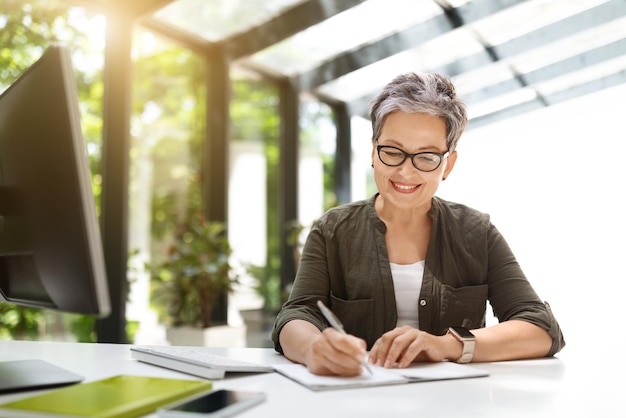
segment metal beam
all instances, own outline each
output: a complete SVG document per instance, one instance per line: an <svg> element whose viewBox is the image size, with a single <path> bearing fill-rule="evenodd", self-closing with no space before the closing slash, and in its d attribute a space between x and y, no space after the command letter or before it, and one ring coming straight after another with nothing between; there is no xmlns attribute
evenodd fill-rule
<svg viewBox="0 0 626 418"><path fill-rule="evenodd" d="M310 0L299 4L268 21L241 34L236 35L224 41L222 46L229 58L233 60L256 53L309 27L319 23L337 14L361 3L366 0Z"/></svg>
<svg viewBox="0 0 626 418"><path fill-rule="evenodd" d="M334 190L336 198L338 204L347 203L352 201L351 179L351 162L352 158L351 141L351 117L347 110L345 105L341 105L332 107L337 132L336 145L334 175Z"/></svg>
<svg viewBox="0 0 626 418"><path fill-rule="evenodd" d="M204 214L207 221L228 224L228 171L230 131L230 61L218 53L204 55L207 69L206 80L207 93L206 98L206 130L202 152L201 164L202 168L202 182ZM228 323L228 295L222 293L219 297L211 315L212 323Z"/></svg>
<svg viewBox="0 0 626 418"><path fill-rule="evenodd" d="M293 249L288 245L290 232L289 225L298 220L298 171L299 149L299 92L286 80L277 84L280 98L279 108L280 122L279 145L280 152L278 198L278 217L280 236L280 257L281 263L280 268L281 292L286 290L295 277L295 260Z"/></svg>
<svg viewBox="0 0 626 418"><path fill-rule="evenodd" d="M181 30L177 27L159 20L152 18L146 18L139 21L139 25L145 29L165 39L200 55L203 56L210 54L216 53L217 45L199 36L189 32Z"/></svg>
<svg viewBox="0 0 626 418"><path fill-rule="evenodd" d="M128 246L128 202L131 96L131 62L132 16L117 15L109 17L107 25L104 74L102 170L101 223L101 233L112 309L110 316L97 321L96 328L99 342L126 343L126 314Z"/></svg>
<svg viewBox="0 0 626 418"><path fill-rule="evenodd" d="M230 67L229 62L224 56L212 55L206 57L207 71L207 123L202 162L202 183L204 188L203 199L205 206L205 216L208 221L227 222L228 206L228 144L230 140L230 113L229 109L230 97Z"/></svg>

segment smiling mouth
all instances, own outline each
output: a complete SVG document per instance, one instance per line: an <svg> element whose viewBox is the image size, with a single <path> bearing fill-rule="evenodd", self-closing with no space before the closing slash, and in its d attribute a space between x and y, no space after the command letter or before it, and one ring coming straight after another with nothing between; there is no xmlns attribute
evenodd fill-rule
<svg viewBox="0 0 626 418"><path fill-rule="evenodd" d="M399 191L404 192L411 192L415 190L420 186L418 185L410 185L392 182L391 182L394 188Z"/></svg>

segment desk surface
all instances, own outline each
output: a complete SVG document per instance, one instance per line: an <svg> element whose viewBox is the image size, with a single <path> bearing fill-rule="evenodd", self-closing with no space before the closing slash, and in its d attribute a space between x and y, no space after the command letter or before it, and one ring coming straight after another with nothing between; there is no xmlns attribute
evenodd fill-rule
<svg viewBox="0 0 626 418"><path fill-rule="evenodd" d="M622 379L624 367L587 358L577 359L565 357L561 358L479 364L475 366L489 371L490 377L485 378L416 383L401 385L319 392L314 392L276 373L250 374L229 374L224 380L214 380L214 387L267 392L267 401L236 416L243 418L266 417L328 418L333 417L385 418L418 416L431 417L499 417L605 417L624 416ZM124 374L184 378L193 377L132 360L128 345L11 341L0 341L0 361L39 358L86 377L86 381L96 380L119 374ZM271 364L287 361L271 349L253 348L210 348L211 352L246 360ZM31 395L37 392L23 392L0 396L0 403Z"/></svg>

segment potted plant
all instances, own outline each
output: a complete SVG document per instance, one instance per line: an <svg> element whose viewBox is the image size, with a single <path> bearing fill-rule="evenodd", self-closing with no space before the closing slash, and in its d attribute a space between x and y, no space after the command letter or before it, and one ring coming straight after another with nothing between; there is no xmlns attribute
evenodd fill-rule
<svg viewBox="0 0 626 418"><path fill-rule="evenodd" d="M260 308L240 310L240 314L246 326L248 347L272 347L270 336L275 317L283 302L280 278L277 273L267 266L263 266L251 264L246 267L246 273L250 276L255 279L256 283L254 289L264 304Z"/></svg>
<svg viewBox="0 0 626 418"><path fill-rule="evenodd" d="M282 305L288 298L290 289L282 289L280 276L277 267L272 268L268 259L267 265L260 265L250 264L246 266L246 273L256 280L254 288L257 294L262 300L264 305L259 309L253 309L241 310L240 313L247 327L247 334L248 346L257 347L272 347L270 336L275 317ZM296 272L298 267L300 258L300 244L299 237L301 232L305 227L299 223L293 220L288 226L289 233L287 239L287 243L292 249L294 256L294 265Z"/></svg>
<svg viewBox="0 0 626 418"><path fill-rule="evenodd" d="M201 218L180 226L175 235L175 240L169 247L163 260L154 264L150 268L152 275L151 303L156 308L160 321L167 326L167 339L174 345L211 345L207 340L211 339L211 329L221 324L222 332L228 332L224 323L216 324L212 317L218 302L230 292L237 281L229 260L232 251L228 241L224 224L219 222L209 222ZM177 340L180 336L184 340Z"/></svg>

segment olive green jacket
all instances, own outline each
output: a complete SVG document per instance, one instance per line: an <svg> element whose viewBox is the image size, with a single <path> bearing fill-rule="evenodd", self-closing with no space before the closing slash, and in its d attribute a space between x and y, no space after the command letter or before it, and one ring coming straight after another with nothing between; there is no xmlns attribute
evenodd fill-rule
<svg viewBox="0 0 626 418"><path fill-rule="evenodd" d="M429 214L432 219L432 230L426 257L423 281L417 306L420 329L436 335L444 335L450 326L461 326L471 329L485 327L486 301L490 302L495 316L500 322L514 319L530 322L546 330L553 340L549 356L558 352L565 344L561 330L548 305L540 299L526 278L505 240L486 215L470 208L435 197ZM370 349L379 336L396 327L397 312L391 271L385 241L386 226L377 215L374 206L376 195L369 199L340 206L328 211L316 222L306 240L298 270L289 299L276 317L272 337L276 350L282 353L278 338L281 329L289 320L300 319L309 321L322 330L328 326L316 305L317 300L323 301L339 318L347 332L364 339Z"/></svg>

